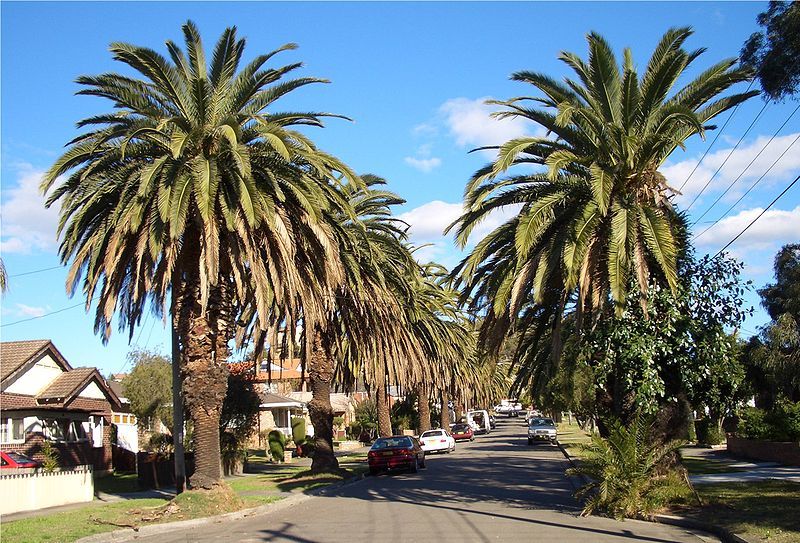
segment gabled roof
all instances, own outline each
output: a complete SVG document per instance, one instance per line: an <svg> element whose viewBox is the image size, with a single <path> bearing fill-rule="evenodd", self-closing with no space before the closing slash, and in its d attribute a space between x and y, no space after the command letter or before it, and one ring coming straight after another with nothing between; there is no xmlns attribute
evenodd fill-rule
<svg viewBox="0 0 800 543"><path fill-rule="evenodd" d="M49 349L56 361L68 372L71 368L59 351L57 350L50 340L41 339L39 340L13 341L0 343L0 382L6 381L7 379L12 377L25 367L28 362L36 362Z"/></svg>
<svg viewBox="0 0 800 543"><path fill-rule="evenodd" d="M37 395L37 400L39 404L60 403L66 404L77 396L93 381L97 384L104 393L112 406L117 408L121 407L121 402L119 398L108 385L96 368L90 367L84 367L75 369L63 373L58 377L43 391Z"/></svg>

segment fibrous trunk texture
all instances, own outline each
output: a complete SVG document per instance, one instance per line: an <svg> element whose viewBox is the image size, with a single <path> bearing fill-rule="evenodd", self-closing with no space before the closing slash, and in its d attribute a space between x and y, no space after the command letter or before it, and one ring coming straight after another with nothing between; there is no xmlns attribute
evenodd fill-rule
<svg viewBox="0 0 800 543"><path fill-rule="evenodd" d="M449 430L450 421L449 406L449 392L446 388L441 391L441 404L440 423L440 427L446 430Z"/></svg>
<svg viewBox="0 0 800 543"><path fill-rule="evenodd" d="M382 366L376 373L375 395L375 399L378 422L378 432L381 437L387 437L392 435L392 431L390 413L390 409L386 390L385 375L385 370Z"/></svg>
<svg viewBox="0 0 800 543"><path fill-rule="evenodd" d="M420 422L419 425L419 433L421 433L431 429L430 393L428 386L424 383L420 383L417 388L419 417Z"/></svg>
<svg viewBox="0 0 800 543"><path fill-rule="evenodd" d="M182 339L181 374L184 402L193 426L193 436L195 471L190 480L191 488L211 488L220 483L222 475L219 435L219 424L221 411L227 389L228 369L226 362L228 354L228 342L232 328L230 320L230 294L224 281L212 288L205 313L200 302L200 283L198 270L194 268L185 274L185 286L180 305ZM187 258L187 262L197 262L196 258Z"/></svg>
<svg viewBox="0 0 800 543"><path fill-rule="evenodd" d="M331 386L334 369L334 363L323 343L321 334L318 329L314 334L309 357L309 381L312 394L312 399L308 405L309 414L314 428L314 441L315 449L311 468L312 472L332 471L338 469L338 463L333 450L333 412L330 400Z"/></svg>

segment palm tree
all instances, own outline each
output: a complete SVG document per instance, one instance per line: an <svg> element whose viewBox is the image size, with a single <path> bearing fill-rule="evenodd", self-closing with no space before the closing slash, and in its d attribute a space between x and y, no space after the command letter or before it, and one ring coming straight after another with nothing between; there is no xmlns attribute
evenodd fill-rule
<svg viewBox="0 0 800 543"><path fill-rule="evenodd" d="M274 112L274 102L294 90L324 80L313 78L283 79L300 66L299 62L271 69L265 66L277 53L297 47L291 43L240 66L246 40L237 38L235 27L224 30L208 64L199 32L192 22L184 24L185 51L168 40L169 60L149 48L120 43L111 44L112 57L137 73L138 78L114 73L79 77L80 93L110 99L116 110L81 120L78 126L89 130L73 140L43 179L42 191L49 194L47 206L62 200L59 228L61 261L71 263L66 287L71 296L80 286L88 308L96 301L95 328L107 341L115 313L119 328L133 332L149 301L155 313L170 311L178 342L183 393L194 428L196 471L191 481L194 487L208 487L220 480L218 419L227 384L225 362L243 299L260 308L261 327L268 327L269 307L294 304L312 284L335 282L338 256L321 218L329 207L338 207L335 185L342 176L357 184L359 179L341 162L317 149L295 126L321 126L324 113ZM334 263L323 274L321 265L309 261L311 254Z"/></svg>
<svg viewBox="0 0 800 543"><path fill-rule="evenodd" d="M626 49L621 67L606 40L594 33L588 34L589 60L564 51L559 58L578 76L560 82L543 74L526 71L514 73L511 79L533 85L542 95L492 102L503 107L496 117L528 119L546 130L547 136L517 138L499 146L496 160L477 172L467 185L463 215L452 225L462 246L475 227L490 214L508 206L519 206L519 212L479 242L453 272L457 285L463 285L462 301L486 315L481 325L480 344L483 351L496 354L509 332L520 332L530 353L542 353L536 346L549 337L551 362L532 360L548 376L561 357L561 328L565 311L575 312L575 329L585 329L585 315L593 327L601 317L624 311L629 289L637 289L644 308L651 279L674 290L677 284L677 260L681 247L680 216L670 198L678 192L658 170L675 149L696 133L703 136L713 118L757 94L751 91L719 98L728 88L752 76L748 70L735 67L736 59L719 61L677 91L672 88L704 50L686 51L682 46L692 32L688 27L668 30L656 48L640 78L630 50ZM513 175L502 175L512 167L519 171Z"/></svg>
<svg viewBox="0 0 800 543"><path fill-rule="evenodd" d="M689 28L670 29L662 38L640 78L628 48L621 67L606 40L594 33L588 34L589 61L564 51L559 58L577 74L577 81L566 77L563 83L545 75L527 71L514 73L511 79L531 84L544 95L492 102L506 108L495 114L498 118L520 118L532 121L547 130L546 137L525 137L511 140L500 147L495 161L476 173L467 185L464 214L455 222L458 242L464 245L475 226L493 212L509 205L522 206L517 215L482 240L455 271L469 292L476 288L475 299L491 310L490 326L498 319L512 323L522 305L530 299L560 315L571 293L575 293L579 312L601 315L610 299L617 313L622 311L631 281L640 288L643 300L651 274L657 276L673 289L676 284L676 213L670 198L678 192L658 170L667 158L692 135L706 133L709 120L758 93L754 91L718 98L720 93L751 76L748 70L735 68L736 59L722 60L670 95L675 83L704 50L686 51L682 46L692 32ZM513 166L524 166L528 171L501 178L501 174ZM528 107L530 100L544 108Z"/></svg>
<svg viewBox="0 0 800 543"><path fill-rule="evenodd" d="M347 388L352 388L360 375L364 375L367 383L377 392L385 391L385 381L404 382L408 374L415 371L420 349L413 335L409 333L402 301L408 299L415 279L410 271L418 267L402 241L405 237L404 224L391 216L391 207L404 201L393 193L381 188L385 181L375 176L365 174L366 191L350 185L342 188L342 196L349 202L353 215L339 213L333 216L345 278L333 295L325 318L306 328L306 336L314 341L307 346L308 369L312 394L309 411L315 430L316 449L311 470L320 471L338 467L332 449L332 412L329 396L334 377ZM378 404L385 400L378 393ZM379 415L383 412L379 404Z"/></svg>
<svg viewBox="0 0 800 543"><path fill-rule="evenodd" d="M5 293L8 289L8 282L7 273L4 262L0 257L0 293Z"/></svg>

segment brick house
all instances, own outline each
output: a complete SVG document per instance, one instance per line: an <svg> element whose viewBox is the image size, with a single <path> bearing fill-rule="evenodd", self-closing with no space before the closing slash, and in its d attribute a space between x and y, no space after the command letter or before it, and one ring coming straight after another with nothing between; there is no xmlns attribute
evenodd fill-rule
<svg viewBox="0 0 800 543"><path fill-rule="evenodd" d="M24 454L38 460L42 460L41 447L44 440L50 441L59 454L59 464L63 467L92 464L96 473L112 470L111 432L112 413L121 410L120 401L95 367L72 368L50 340L0 342L0 449Z"/></svg>

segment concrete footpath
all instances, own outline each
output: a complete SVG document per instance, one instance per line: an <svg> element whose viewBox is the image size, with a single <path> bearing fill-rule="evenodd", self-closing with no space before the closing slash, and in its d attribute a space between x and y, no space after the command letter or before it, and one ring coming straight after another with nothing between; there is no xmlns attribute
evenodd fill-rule
<svg viewBox="0 0 800 543"><path fill-rule="evenodd" d="M800 466L786 466L773 462L753 462L733 457L724 449L720 449L693 447L686 447L681 449L681 455L685 458L695 458L705 461L719 469L720 473L693 474L689 478L691 482L699 485L716 483L747 482L773 479L796 482L800 482Z"/></svg>

